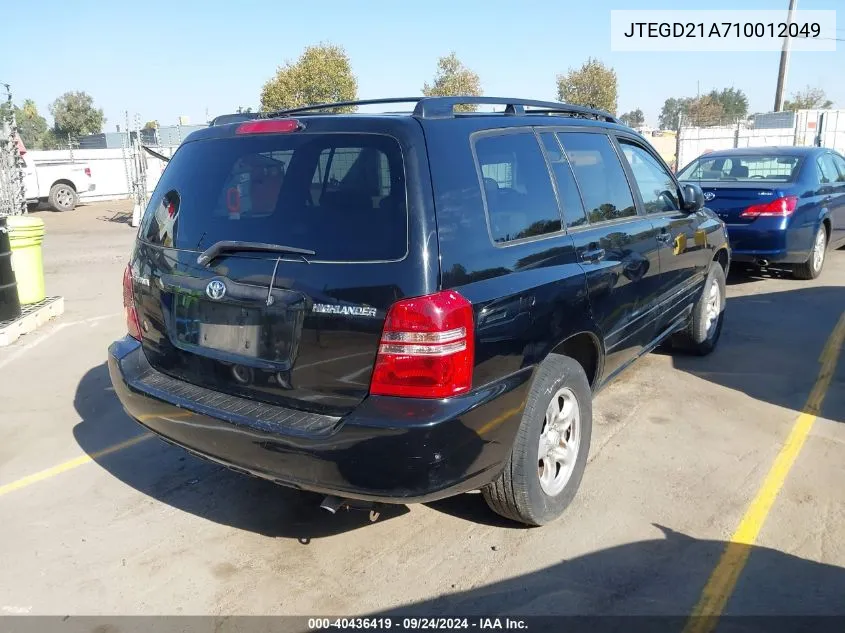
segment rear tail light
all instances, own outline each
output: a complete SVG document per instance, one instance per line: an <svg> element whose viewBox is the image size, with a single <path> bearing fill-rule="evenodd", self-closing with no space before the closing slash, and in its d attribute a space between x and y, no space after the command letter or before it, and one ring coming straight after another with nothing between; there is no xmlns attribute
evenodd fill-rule
<svg viewBox="0 0 845 633"><path fill-rule="evenodd" d="M236 131L238 135L250 134L273 133L286 133L300 130L303 126L297 119L268 119L266 120L258 120L245 122L239 125Z"/></svg>
<svg viewBox="0 0 845 633"><path fill-rule="evenodd" d="M752 205L748 207L741 213L741 217L747 218L768 217L789 217L794 211L798 204L798 197L793 195L775 199L765 203Z"/></svg>
<svg viewBox="0 0 845 633"><path fill-rule="evenodd" d="M141 339L141 334L138 316L135 306L132 274L130 265L125 269L123 279L123 302L128 334L132 337L139 340Z"/></svg>
<svg viewBox="0 0 845 633"><path fill-rule="evenodd" d="M90 167L86 167L84 170L84 172L87 177L91 177L91 171Z"/></svg>
<svg viewBox="0 0 845 633"><path fill-rule="evenodd" d="M444 398L467 392L471 388L474 362L474 322L472 304L455 291L450 290L420 297L402 300L392 305L387 314L370 386L370 394L424 398Z"/></svg>

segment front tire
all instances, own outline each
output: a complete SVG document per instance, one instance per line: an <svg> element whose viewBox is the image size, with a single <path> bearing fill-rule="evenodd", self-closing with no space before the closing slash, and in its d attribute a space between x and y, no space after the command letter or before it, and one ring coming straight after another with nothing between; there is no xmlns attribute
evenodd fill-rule
<svg viewBox="0 0 845 633"><path fill-rule="evenodd" d="M707 276L702 293L695 305L687 328L673 337L672 342L674 347L683 351L702 356L710 354L715 348L719 340L723 324L726 295L726 283L724 270L718 261L713 261Z"/></svg>
<svg viewBox="0 0 845 633"><path fill-rule="evenodd" d="M48 199L48 204L55 210L61 212L73 210L78 202L78 197L77 193L72 186L64 183L56 183L51 187Z"/></svg>
<svg viewBox="0 0 845 633"><path fill-rule="evenodd" d="M811 280L816 278L821 274L825 260L827 245L827 234L824 224L821 224L815 236L813 248L806 262L793 266L793 274L796 278L804 280Z"/></svg>
<svg viewBox="0 0 845 633"><path fill-rule="evenodd" d="M575 359L551 353L537 370L511 453L500 476L482 490L483 497L491 509L502 516L532 526L543 525L559 517L576 496L585 468L590 446L592 426L592 392L586 375L581 365Z"/></svg>

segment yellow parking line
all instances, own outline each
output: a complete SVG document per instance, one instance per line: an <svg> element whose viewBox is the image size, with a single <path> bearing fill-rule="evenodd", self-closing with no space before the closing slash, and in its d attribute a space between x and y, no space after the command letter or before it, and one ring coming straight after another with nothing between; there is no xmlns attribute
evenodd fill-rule
<svg viewBox="0 0 845 633"><path fill-rule="evenodd" d="M684 633L710 633L715 627L736 585L769 512L813 426L834 373L842 346L845 341L845 313L843 313L827 341L819 359L821 369L803 411L796 420L784 445L775 460L761 487L731 538L707 583L684 629Z"/></svg>
<svg viewBox="0 0 845 633"><path fill-rule="evenodd" d="M0 485L0 496L4 495L76 468L97 459L130 447L154 436L149 432L90 454L86 454L52 467L27 476L7 484Z"/></svg>

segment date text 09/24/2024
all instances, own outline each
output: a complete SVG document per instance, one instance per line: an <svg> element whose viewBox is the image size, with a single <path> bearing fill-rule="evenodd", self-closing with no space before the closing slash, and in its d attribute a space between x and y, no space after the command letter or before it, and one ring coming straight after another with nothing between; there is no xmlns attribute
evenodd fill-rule
<svg viewBox="0 0 845 633"><path fill-rule="evenodd" d="M758 37L780 38L795 37L818 38L822 32L820 23L774 22L748 22L744 23L734 22L715 22L708 24L701 22L631 22L628 29L623 32L625 38L636 38L697 38Z"/></svg>
<svg viewBox="0 0 845 633"><path fill-rule="evenodd" d="M357 630L361 629L380 630L412 631L421 630L527 630L528 626L525 620L517 618L480 617L473 618L417 617L406 617L401 619L386 617L355 617L351 618L309 618L308 623L309 631L332 630Z"/></svg>

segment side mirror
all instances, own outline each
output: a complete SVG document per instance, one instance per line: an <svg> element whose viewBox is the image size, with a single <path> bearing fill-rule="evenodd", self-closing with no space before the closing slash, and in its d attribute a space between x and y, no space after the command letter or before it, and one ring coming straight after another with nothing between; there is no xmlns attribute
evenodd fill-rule
<svg viewBox="0 0 845 633"><path fill-rule="evenodd" d="M695 184L686 184L682 186L683 204L684 210L693 213L698 211L703 208L705 203L703 191L699 185Z"/></svg>

